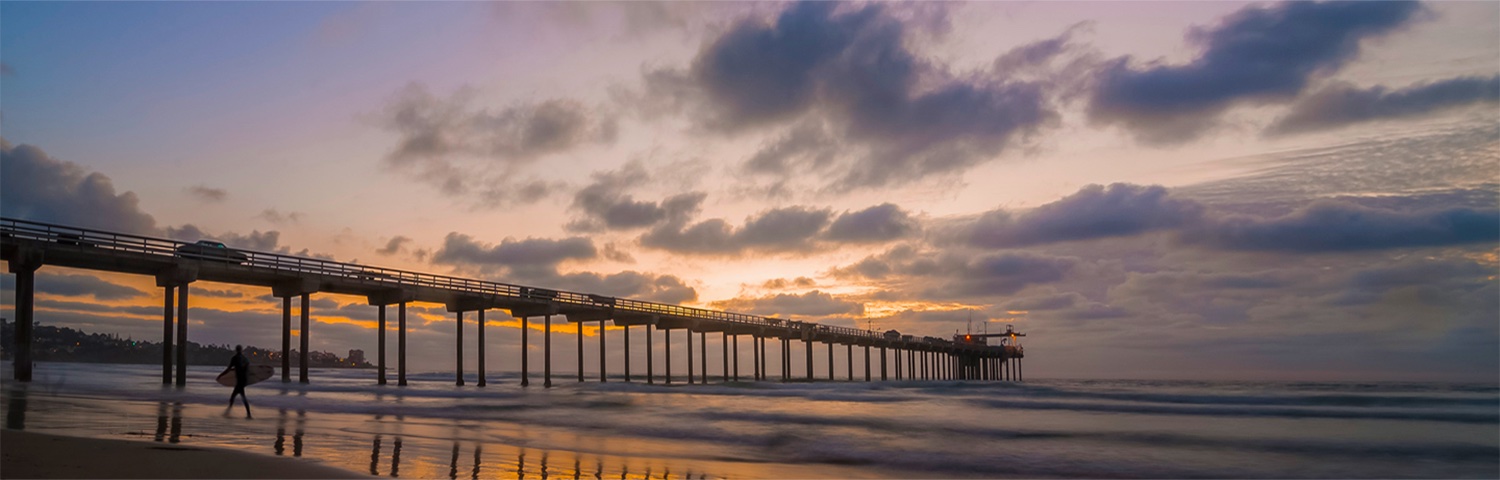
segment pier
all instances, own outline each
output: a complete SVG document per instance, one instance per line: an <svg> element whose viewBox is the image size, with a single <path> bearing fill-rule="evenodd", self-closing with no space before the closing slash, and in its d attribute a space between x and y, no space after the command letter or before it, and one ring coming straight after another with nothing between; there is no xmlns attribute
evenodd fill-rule
<svg viewBox="0 0 1500 480"><path fill-rule="evenodd" d="M845 381L875 381L871 368L878 369L878 379L1020 381L1024 350L1014 342L1019 333L993 334L1002 338L1001 345L989 345L980 337L946 339L914 336L653 302L270 253L196 244L152 237L0 218L0 255L16 278L15 380L32 380L31 342L34 319L35 272L44 265L153 276L163 292L163 335L162 384L185 385L191 284L206 281L268 288L281 302L281 381L291 382L292 304L298 303L299 383L309 383L310 295L320 293L362 296L377 308L378 384L387 384L387 307L396 307L396 384L407 385L407 303L419 302L443 305L455 318L456 385L465 385L463 332L466 312L477 321L477 386L485 386L485 311L504 310L521 321L521 386L529 386L532 374L528 360L529 324L539 317L543 323L543 386L553 386L553 317L577 325L577 381L584 382L585 325L598 324L599 380L608 381L607 346L603 332L608 325L624 329L624 382L635 377L630 364L631 330L642 330L646 355L645 382L657 382L655 337L660 336L665 361L662 382L673 383L671 353L674 334L686 343L687 384L710 383L708 334L720 338L720 371L712 378L725 382L740 380L739 339L746 336L754 357L747 378L759 381L770 380L767 339L779 344L779 381L814 380L815 345L828 349L828 380L835 380L834 349L841 344L846 352ZM863 377L857 376L853 358L863 353ZM793 368L793 358L802 357L804 369ZM872 365L872 349L879 361Z"/></svg>

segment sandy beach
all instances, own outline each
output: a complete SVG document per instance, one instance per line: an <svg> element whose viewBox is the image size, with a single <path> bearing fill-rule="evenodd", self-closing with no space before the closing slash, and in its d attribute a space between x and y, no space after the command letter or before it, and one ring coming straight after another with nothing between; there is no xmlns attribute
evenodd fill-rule
<svg viewBox="0 0 1500 480"><path fill-rule="evenodd" d="M6 429L0 431L0 478L210 478L215 479L238 478L370 478L360 473L321 464L314 460L278 457L224 449L162 444L154 442L82 438L20 431Z"/></svg>

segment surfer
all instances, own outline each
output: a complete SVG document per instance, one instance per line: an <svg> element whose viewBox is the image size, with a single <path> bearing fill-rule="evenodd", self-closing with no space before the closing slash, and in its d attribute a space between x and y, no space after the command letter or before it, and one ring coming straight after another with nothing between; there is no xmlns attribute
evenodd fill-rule
<svg viewBox="0 0 1500 480"><path fill-rule="evenodd" d="M232 409L235 396L239 395L244 404L247 418L252 418L247 396L245 394L245 387L248 383L249 369L250 365L248 360L242 353L242 346L237 345L235 349L236 353L231 359L229 365L229 370L233 370L235 374L235 383L233 391L229 400L229 408Z"/></svg>

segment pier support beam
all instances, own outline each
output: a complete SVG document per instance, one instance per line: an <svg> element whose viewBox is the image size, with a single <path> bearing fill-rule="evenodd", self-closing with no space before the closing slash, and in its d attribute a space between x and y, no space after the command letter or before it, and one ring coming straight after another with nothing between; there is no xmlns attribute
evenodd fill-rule
<svg viewBox="0 0 1500 480"><path fill-rule="evenodd" d="M700 349L700 384L707 384L708 371L707 367L708 353L706 343L706 332L699 331Z"/></svg>
<svg viewBox="0 0 1500 480"><path fill-rule="evenodd" d="M477 312L477 374L477 386L487 386L486 376L485 353L486 349L485 330L485 309L479 309Z"/></svg>
<svg viewBox="0 0 1500 480"><path fill-rule="evenodd" d="M752 335L751 349L752 353L752 378L755 382L761 380L760 372L761 354L760 337Z"/></svg>
<svg viewBox="0 0 1500 480"><path fill-rule="evenodd" d="M852 344L846 344L847 375L848 375L847 381L854 381L853 355ZM832 345L830 343L830 349L832 349ZM833 368L830 364L830 370Z"/></svg>
<svg viewBox="0 0 1500 480"><path fill-rule="evenodd" d="M866 382L870 382L872 380L871 376L870 353L870 345L863 345L864 355L864 377Z"/></svg>
<svg viewBox="0 0 1500 480"><path fill-rule="evenodd" d="M646 324L646 340L647 352L646 356L647 362L647 380L648 384L654 383L654 366L653 338L654 320Z"/></svg>
<svg viewBox="0 0 1500 480"><path fill-rule="evenodd" d="M738 339L739 335L735 335L733 338L733 380L737 382L739 381L739 372L738 359L739 361Z"/></svg>
<svg viewBox="0 0 1500 480"><path fill-rule="evenodd" d="M1021 360L1021 358L1017 356L1016 360L1017 380L1023 382L1024 378Z"/></svg>
<svg viewBox="0 0 1500 480"><path fill-rule="evenodd" d="M886 347L880 347L880 366L881 376L880 374L881 381L887 381L887 358Z"/></svg>
<svg viewBox="0 0 1500 480"><path fill-rule="evenodd" d="M181 387L186 385L188 344L187 337L188 315L189 283L183 283L179 286L177 319L176 374L175 385Z"/></svg>
<svg viewBox="0 0 1500 480"><path fill-rule="evenodd" d="M291 338L291 296L282 296L282 315L283 313L281 352L281 379L283 383L290 383Z"/></svg>
<svg viewBox="0 0 1500 480"><path fill-rule="evenodd" d="M694 366L694 359L693 338L692 331L688 329L684 329L686 334L687 356L687 381L689 385L695 384Z"/></svg>
<svg viewBox="0 0 1500 480"><path fill-rule="evenodd" d="M378 346L377 351L377 385L387 385L386 364L386 305L378 305L378 325L377 342Z"/></svg>
<svg viewBox="0 0 1500 480"><path fill-rule="evenodd" d="M42 264L42 252L18 248L17 256L7 259L9 271L16 275L15 298L15 321L13 341L13 376L16 381L31 382L33 375L33 351L35 296L35 272Z"/></svg>
<svg viewBox="0 0 1500 480"><path fill-rule="evenodd" d="M310 296L307 292L300 295L300 324L299 339L300 347L299 358L301 363L299 367L299 383L305 384L309 383L308 375L309 361L309 354ZM185 318L185 301L179 315ZM186 289L183 289L183 293L186 294ZM184 299L187 295L181 295Z"/></svg>
<svg viewBox="0 0 1500 480"><path fill-rule="evenodd" d="M607 382L607 370L606 347L606 341L605 336L607 320L600 320L598 332L599 340L599 349L600 383Z"/></svg>
<svg viewBox="0 0 1500 480"><path fill-rule="evenodd" d="M893 348L894 362L895 380L903 380L902 361L902 350L899 348Z"/></svg>
<svg viewBox="0 0 1500 480"><path fill-rule="evenodd" d="M162 384L167 385L173 382L173 336L174 332L173 325L174 320L175 286L164 286L164 300L163 323L164 328L163 347ZM283 381L286 381L286 372L283 370ZM19 299L20 289L18 285L17 290Z"/></svg>
<svg viewBox="0 0 1500 480"><path fill-rule="evenodd" d="M789 381L791 375L790 362L790 339L786 338L780 338L781 348L781 368L782 374L781 381L784 383Z"/></svg>
<svg viewBox="0 0 1500 480"><path fill-rule="evenodd" d="M544 388L549 388L552 386L551 377L551 349L552 345L550 340L551 336L551 314L544 315Z"/></svg>
<svg viewBox="0 0 1500 480"><path fill-rule="evenodd" d="M629 325L623 326L624 360L624 382L630 382L631 378L630 329Z"/></svg>
<svg viewBox="0 0 1500 480"><path fill-rule="evenodd" d="M729 368L730 358L730 342L728 332L722 332L723 336L722 340L723 360L722 373L723 371L723 383L729 383L731 376Z"/></svg>
<svg viewBox="0 0 1500 480"><path fill-rule="evenodd" d="M803 341L806 353L806 360L805 364L806 368L806 378L810 381L814 379L813 352L813 342L809 339L804 339Z"/></svg>
<svg viewBox="0 0 1500 480"><path fill-rule="evenodd" d="M455 386L465 386L465 380L463 377L463 319L463 311L455 311L456 329L456 341L455 345L456 361L456 368L455 370L456 376Z"/></svg>
<svg viewBox="0 0 1500 480"><path fill-rule="evenodd" d="M407 386L406 374L407 370L406 365L407 354L406 341L407 332L406 323L406 308L407 302L403 301L398 303L398 363L398 386Z"/></svg>
<svg viewBox="0 0 1500 480"><path fill-rule="evenodd" d="M577 364L577 380L580 384L585 381L584 368L584 336L583 321L578 321L575 325L577 329L576 336Z"/></svg>
<svg viewBox="0 0 1500 480"><path fill-rule="evenodd" d="M529 334L528 316L520 315L521 327L521 369L520 386L525 387L529 386L529 342L528 338Z"/></svg>
<svg viewBox="0 0 1500 480"><path fill-rule="evenodd" d="M664 383L669 385L672 383L671 372L670 338L670 330L663 330L664 334L665 364L664 370L665 376Z"/></svg>

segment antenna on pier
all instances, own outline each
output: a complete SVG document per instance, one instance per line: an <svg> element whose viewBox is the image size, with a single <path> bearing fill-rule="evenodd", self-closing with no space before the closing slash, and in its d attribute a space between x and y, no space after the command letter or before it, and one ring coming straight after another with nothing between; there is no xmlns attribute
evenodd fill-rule
<svg viewBox="0 0 1500 480"><path fill-rule="evenodd" d="M968 312L968 317L966 329L966 333L972 334L972 313L974 312L970 308Z"/></svg>

